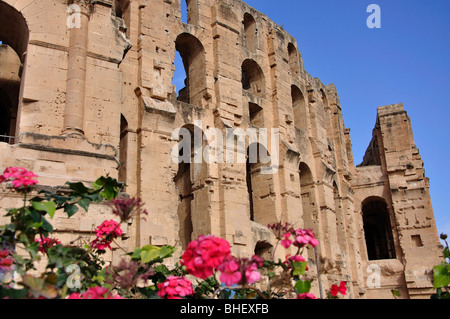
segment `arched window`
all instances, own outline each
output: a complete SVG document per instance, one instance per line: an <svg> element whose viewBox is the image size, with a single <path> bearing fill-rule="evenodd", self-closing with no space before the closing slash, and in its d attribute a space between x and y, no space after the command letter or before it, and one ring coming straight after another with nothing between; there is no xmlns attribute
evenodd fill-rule
<svg viewBox="0 0 450 319"><path fill-rule="evenodd" d="M291 91L292 105L294 116L294 126L302 130L307 130L307 120L309 115L308 113L304 96L300 89L297 86L293 85L291 87Z"/></svg>
<svg viewBox="0 0 450 319"><path fill-rule="evenodd" d="M256 96L264 97L265 89L265 83L264 74L262 70L259 66L255 61L250 59L246 59L242 64L241 70L242 72L242 76L241 81L243 89L247 91Z"/></svg>
<svg viewBox="0 0 450 319"><path fill-rule="evenodd" d="M263 170L270 165L270 155L265 147L259 143L253 143L248 146L247 152L246 173L247 189L249 198L250 220L265 225L276 222L274 201L271 197L273 190L273 174L264 174Z"/></svg>
<svg viewBox="0 0 450 319"><path fill-rule="evenodd" d="M14 143L17 133L16 128L18 125L18 118L21 106L21 88L24 82L24 69L29 36L29 31L26 22L21 13L1 0L0 5L0 106L1 117L0 122L0 142Z"/></svg>
<svg viewBox="0 0 450 319"><path fill-rule="evenodd" d="M370 197L363 201L362 206L363 221L367 251L369 260L390 259L396 258L393 236L388 207L384 199L376 197Z"/></svg>
<svg viewBox="0 0 450 319"><path fill-rule="evenodd" d="M199 40L191 34L183 33L178 36L175 43L176 49L179 53L184 67L186 78L184 82L185 88L179 91L178 100L198 106L203 105L202 101L206 92L206 68L205 51L203 46ZM175 78L178 75L174 75Z"/></svg>
<svg viewBox="0 0 450 319"><path fill-rule="evenodd" d="M119 155L119 160L120 164L119 165L118 180L121 182L126 183L127 173L127 161L128 139L128 123L125 117L121 114L120 129Z"/></svg>
<svg viewBox="0 0 450 319"><path fill-rule="evenodd" d="M183 249L187 248L188 243L192 240L194 235L199 235L205 232L202 225L207 221L204 217L208 212L201 210L197 207L199 203L194 201L195 194L202 196L201 192L204 191L204 187L198 186L203 183L207 177L207 166L202 157L197 157L203 155L203 151L207 145L205 140L203 131L199 128L193 125L184 125L180 132L179 153L179 161L177 174L174 178L175 186L177 190L179 198L179 203L177 212L179 221L179 236ZM188 139L186 143L182 143L184 139Z"/></svg>
<svg viewBox="0 0 450 319"><path fill-rule="evenodd" d="M288 46L288 51L289 65L292 77L293 76L294 77L298 76L299 72L299 57L298 52L296 48L293 43L289 43Z"/></svg>
<svg viewBox="0 0 450 319"><path fill-rule="evenodd" d="M257 47L257 31L256 22L252 15L248 14L250 13L245 13L243 22L244 28L245 42L245 46L249 51L254 53L256 51Z"/></svg>

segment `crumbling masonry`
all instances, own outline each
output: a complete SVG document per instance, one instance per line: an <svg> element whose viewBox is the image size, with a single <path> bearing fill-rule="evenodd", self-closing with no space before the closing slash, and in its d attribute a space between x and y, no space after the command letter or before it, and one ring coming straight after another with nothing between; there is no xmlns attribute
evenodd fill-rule
<svg viewBox="0 0 450 319"><path fill-rule="evenodd" d="M306 252L315 292L319 296L319 276L323 289L341 280L347 283L350 298L392 298L391 290L398 289L403 298L428 298L432 291L432 267L440 262L440 246L422 160L414 141L409 117L401 104L379 107L372 140L361 165L354 165L349 129L344 126L341 107L335 86L325 84L307 73L295 39L266 16L238 0L187 0L188 24L181 21L180 0L0 0L0 96L1 118L0 167L22 166L38 174L41 187L59 188L67 181L91 182L97 177L108 174L126 184L125 193L141 197L150 213L144 220L138 218L123 227L127 235L120 244L129 249L144 245L177 245L180 253L188 242L201 234L213 234L229 240L235 255L248 256L255 253L264 256L273 252L274 238L266 226L277 221L290 222L300 227L313 229L320 242L316 254L313 249ZM253 128L278 129L278 163L225 161L178 164L172 157L179 139L171 133L180 127L205 135L208 130L217 129L225 136L227 130ZM100 205L88 213L81 212L70 219L55 215L53 222L59 238L68 243L79 238L89 238L94 227L111 216L108 207ZM181 55L186 73L185 87L181 91L172 84L176 51ZM3 208L19 205L21 199L8 194L0 203ZM209 145L210 139L194 145L193 153ZM122 253L117 250L107 256L116 261ZM248 152L235 148L231 154L247 156ZM266 167L276 168L273 174L262 174Z"/></svg>

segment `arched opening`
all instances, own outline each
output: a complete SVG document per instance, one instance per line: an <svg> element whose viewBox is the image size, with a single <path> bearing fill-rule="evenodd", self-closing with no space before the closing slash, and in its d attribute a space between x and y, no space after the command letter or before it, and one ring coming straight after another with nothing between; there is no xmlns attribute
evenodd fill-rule
<svg viewBox="0 0 450 319"><path fill-rule="evenodd" d="M293 85L291 87L291 91L292 105L294 116L294 126L302 130L307 130L307 126L308 114L305 99L303 94L297 86Z"/></svg>
<svg viewBox="0 0 450 319"><path fill-rule="evenodd" d="M129 37L129 29L131 20L130 1L131 0L114 0L113 5L113 14L117 17L123 19L125 23L125 28L121 31L126 33Z"/></svg>
<svg viewBox="0 0 450 319"><path fill-rule="evenodd" d="M127 161L128 139L128 123L125 117L121 114L120 127L120 131L119 154L119 160L120 164L119 165L118 180L121 182L126 183L127 173Z"/></svg>
<svg viewBox="0 0 450 319"><path fill-rule="evenodd" d="M365 236L368 258L369 260L392 259L396 258L395 249L391 224L387 203L384 199L376 197L371 197L363 201L362 206L363 221Z"/></svg>
<svg viewBox="0 0 450 319"><path fill-rule="evenodd" d="M317 231L315 226L317 222L317 217L314 212L316 207L315 201L315 197L313 189L314 187L314 181L313 177L312 172L307 164L302 161L299 165L300 184L302 203L303 213L304 227L308 229L313 229Z"/></svg>
<svg viewBox="0 0 450 319"><path fill-rule="evenodd" d="M197 196L203 198L206 188L201 186L207 177L207 166L202 157L203 151L207 145L205 140L203 131L199 128L193 125L185 125L180 131L178 171L174 178L175 186L177 190L179 198L177 213L179 221L179 236L183 250L186 249L189 242L193 239L194 235L198 235L203 233L204 215L206 212L198 207L199 201L205 204L203 200L195 198Z"/></svg>
<svg viewBox="0 0 450 319"><path fill-rule="evenodd" d="M263 225L267 225L271 223L276 222L275 213L274 201L272 197L273 193L273 174L264 174L264 169L270 165L270 155L265 147L259 143L251 143L247 150L246 173L247 190L249 198L249 214L250 220L259 223Z"/></svg>
<svg viewBox="0 0 450 319"><path fill-rule="evenodd" d="M288 46L288 55L289 65L291 73L292 76L295 77L299 75L299 69L300 71L299 64L299 58L298 51L293 43L289 43Z"/></svg>
<svg viewBox="0 0 450 319"><path fill-rule="evenodd" d="M264 118L263 113L264 115L263 109L258 105L254 103L250 102L249 103L249 118L250 124L256 127L264 127Z"/></svg>
<svg viewBox="0 0 450 319"><path fill-rule="evenodd" d="M14 143L18 134L17 130L21 103L22 88L24 81L24 69L29 36L29 31L25 20L20 12L4 2L0 2L0 104L0 112L2 112L0 123L0 142Z"/></svg>
<svg viewBox="0 0 450 319"><path fill-rule="evenodd" d="M203 105L202 101L206 90L206 64L204 47L198 39L192 35L187 33L183 33L178 36L175 43L176 49L180 56L183 65L186 78L183 80L185 87L179 91L178 98L179 101L199 106ZM174 79L176 78L178 83L181 83L181 72L177 71L174 75Z"/></svg>
<svg viewBox="0 0 450 319"><path fill-rule="evenodd" d="M242 69L241 67L242 74L241 81L243 89L247 91L256 96L264 97L265 89L265 84L264 73L260 67L255 61L250 59L246 59L242 64Z"/></svg>
<svg viewBox="0 0 450 319"><path fill-rule="evenodd" d="M269 242L265 241L258 241L256 245L254 250L254 254L266 260L270 260L272 258L273 246Z"/></svg>
<svg viewBox="0 0 450 319"><path fill-rule="evenodd" d="M249 51L254 53L256 51L257 47L257 31L256 22L252 15L248 14L250 13L245 13L243 22L244 28L244 41L245 46Z"/></svg>

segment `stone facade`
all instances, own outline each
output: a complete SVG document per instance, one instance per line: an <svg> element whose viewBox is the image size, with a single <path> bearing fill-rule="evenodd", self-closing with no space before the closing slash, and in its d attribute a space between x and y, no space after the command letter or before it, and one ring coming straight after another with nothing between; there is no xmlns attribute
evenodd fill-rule
<svg viewBox="0 0 450 319"><path fill-rule="evenodd" d="M1 119L0 167L23 166L38 174L40 186L59 188L66 180L90 183L106 173L125 183L126 194L141 197L150 213L144 220L137 218L126 228L127 238L121 245L129 249L144 245L177 245L182 250L189 241L202 234L213 234L229 240L235 255L270 254L275 240L266 226L277 221L290 222L300 227L313 229L320 242L316 250L307 251L314 292L319 295L319 278L323 288L341 280L346 281L350 298L392 298L391 290L398 289L403 298L427 298L432 291L431 268L440 262L440 247L422 161L414 141L409 118L401 104L379 107L371 143L362 164L354 166L349 129L344 126L340 102L334 84L326 85L306 72L295 39L268 17L238 0L187 0L188 24L181 21L180 0L1 0L0 6L0 105L5 116ZM95 226L111 216L107 207L99 206L92 211L71 218L55 217L54 224L64 241L87 240ZM267 163L261 156L254 161L249 160L250 140L244 149L232 146L224 152L213 143L211 133L225 145L227 132L266 127L270 133L266 144L261 143L263 130L258 130L259 146L266 146L271 161ZM208 148L217 156L211 161L178 163L175 159L187 154L176 153L181 137L172 133L178 131L191 133L193 149L186 157L194 159ZM186 73L185 87L179 93L172 83L176 50L181 55ZM21 199L8 196L1 200L1 208L9 207ZM109 257L113 260L121 254L113 250Z"/></svg>

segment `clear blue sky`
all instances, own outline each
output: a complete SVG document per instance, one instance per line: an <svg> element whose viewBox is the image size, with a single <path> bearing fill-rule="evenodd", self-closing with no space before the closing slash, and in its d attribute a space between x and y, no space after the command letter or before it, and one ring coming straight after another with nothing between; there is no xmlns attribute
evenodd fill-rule
<svg viewBox="0 0 450 319"><path fill-rule="evenodd" d="M376 118L376 107L401 102L411 118L415 141L425 164L426 176L430 178L430 190L438 232L444 232L450 235L450 210L448 206L450 195L450 166L446 162L450 157L450 33L450 0L371 0L316 0L312 1L296 0L245 0L247 4L266 15L282 27L296 39L303 58L306 71L326 84L334 83L339 93L345 124L351 131L355 163L359 164L370 141ZM366 11L369 4L378 4L381 9L381 29L369 29L365 23L369 15Z"/></svg>

